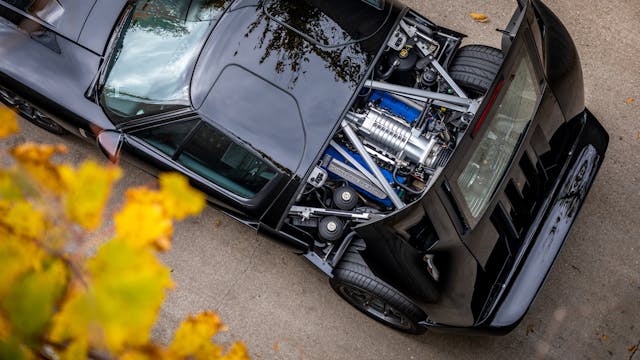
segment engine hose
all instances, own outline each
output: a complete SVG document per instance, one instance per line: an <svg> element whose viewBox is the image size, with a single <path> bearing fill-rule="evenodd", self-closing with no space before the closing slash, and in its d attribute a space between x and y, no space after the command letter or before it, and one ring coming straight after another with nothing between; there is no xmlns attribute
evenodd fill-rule
<svg viewBox="0 0 640 360"><path fill-rule="evenodd" d="M396 59L386 72L382 73L383 74L378 74L378 76L380 80L385 80L389 78L398 67L400 64L400 63L398 59Z"/></svg>
<svg viewBox="0 0 640 360"><path fill-rule="evenodd" d="M398 181L397 177L397 173L398 167L395 167L393 172L392 175L394 182L401 188L407 192L413 195L418 195L422 193L422 191L418 191L411 189L407 186Z"/></svg>

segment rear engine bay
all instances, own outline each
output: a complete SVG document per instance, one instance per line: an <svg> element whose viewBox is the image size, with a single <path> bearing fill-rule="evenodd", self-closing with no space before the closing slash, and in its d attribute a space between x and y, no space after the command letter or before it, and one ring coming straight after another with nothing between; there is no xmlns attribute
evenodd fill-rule
<svg viewBox="0 0 640 360"><path fill-rule="evenodd" d="M446 71L460 45L463 35L439 27L410 11L401 21L390 37L382 54L341 124L316 166L308 177L304 188L299 194L286 220L288 224L305 232L315 239L314 252L325 260L341 256L353 234L352 227L382 218L416 200L431 186L447 163L478 109L484 94L468 95L455 82Z"/></svg>

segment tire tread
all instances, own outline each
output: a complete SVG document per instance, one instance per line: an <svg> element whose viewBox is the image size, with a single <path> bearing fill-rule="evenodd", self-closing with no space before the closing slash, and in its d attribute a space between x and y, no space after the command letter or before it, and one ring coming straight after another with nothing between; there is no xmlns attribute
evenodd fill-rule
<svg viewBox="0 0 640 360"><path fill-rule="evenodd" d="M340 282L353 285L370 292L383 299L405 315L415 325L410 329L395 329L414 334L418 334L423 333L426 329L417 325L418 321L422 321L427 318L426 314L411 301L391 286L373 274L356 248L350 247L334 270L334 277L331 281L332 287L341 295L337 288ZM390 325L379 319L367 314L377 320L387 325Z"/></svg>
<svg viewBox="0 0 640 360"><path fill-rule="evenodd" d="M457 84L463 88L484 94L488 91L496 76L502 64L504 58L501 50L491 47L483 45L468 45L459 49L449 68L449 74Z"/></svg>

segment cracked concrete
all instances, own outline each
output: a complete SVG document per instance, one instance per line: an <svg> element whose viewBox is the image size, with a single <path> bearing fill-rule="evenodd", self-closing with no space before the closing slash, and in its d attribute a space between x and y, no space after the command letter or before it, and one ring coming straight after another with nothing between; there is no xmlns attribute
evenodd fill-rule
<svg viewBox="0 0 640 360"><path fill-rule="evenodd" d="M325 277L288 248L270 239L260 236L210 207L198 216L178 225L172 251L163 258L172 269L177 288L170 292L154 333L155 338L168 342L179 321L187 315L207 309L219 309L229 328L220 340L245 339L254 359L518 359L638 359L637 353L628 350L640 340L640 176L640 49L638 42L640 11L637 0L595 1L546 0L572 33L580 52L584 71L587 105L610 132L611 141L607 159L567 242L541 292L521 325L508 336L496 338L472 337L428 333L421 337L408 336L390 330L361 315L332 292ZM499 35L493 30L505 24L515 7L512 0L463 1L409 0L409 4L435 22L468 34L467 43L499 44ZM121 195L126 187L152 182L153 178L125 164L126 175L115 192ZM96 149L76 139L70 139L72 161L87 157L102 158ZM61 141L22 121L24 139L56 143ZM489 15L490 23L481 24L469 19L469 12L481 12ZM626 104L628 97L637 99L633 104Z"/></svg>

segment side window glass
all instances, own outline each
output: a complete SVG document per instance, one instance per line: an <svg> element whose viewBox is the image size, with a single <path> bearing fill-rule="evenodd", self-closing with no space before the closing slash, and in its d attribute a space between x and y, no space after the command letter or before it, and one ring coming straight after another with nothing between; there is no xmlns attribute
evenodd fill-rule
<svg viewBox="0 0 640 360"><path fill-rule="evenodd" d="M247 199L253 198L277 173L274 169L249 150L234 142L221 132L207 125L203 125L197 129L195 133L182 149L177 161L186 167L223 188Z"/></svg>
<svg viewBox="0 0 640 360"><path fill-rule="evenodd" d="M185 139L200 120L195 119L183 121L147 129L134 133L135 136L143 140L148 144L169 156L172 157Z"/></svg>

